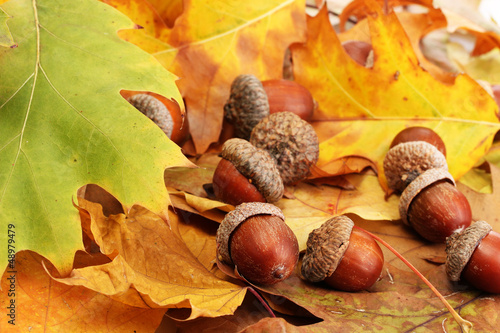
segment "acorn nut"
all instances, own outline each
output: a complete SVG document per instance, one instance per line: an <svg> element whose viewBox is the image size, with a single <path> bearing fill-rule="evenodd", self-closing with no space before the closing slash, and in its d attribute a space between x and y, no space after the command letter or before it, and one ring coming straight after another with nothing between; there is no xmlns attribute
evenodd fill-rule
<svg viewBox="0 0 500 333"><path fill-rule="evenodd" d="M390 148L391 148L401 143L416 141L424 141L431 144L437 148L445 157L446 155L446 148L444 143L440 136L430 128L418 126L412 126L405 129L401 131L396 135L391 143Z"/></svg>
<svg viewBox="0 0 500 333"><path fill-rule="evenodd" d="M172 141L179 145L185 144L189 136L189 125L187 119L181 111L178 103L173 100L168 99L158 94L150 92L139 92L123 91L122 96L132 105L142 113L152 120Z"/></svg>
<svg viewBox="0 0 500 333"><path fill-rule="evenodd" d="M447 275L451 281L458 281L463 279L476 288L491 293L500 293L500 257L498 254L500 251L500 233L494 231L490 225L484 221L477 221L464 230L453 234L446 240L446 251L447 255L445 267Z"/></svg>
<svg viewBox="0 0 500 333"><path fill-rule="evenodd" d="M350 40L342 43L343 48L350 57L360 65L369 68L373 66L374 61L374 57L373 48L371 44L363 41Z"/></svg>
<svg viewBox="0 0 500 333"><path fill-rule="evenodd" d="M346 291L359 291L368 289L379 279L384 263L383 253L377 242L367 233L361 229L353 229L354 223L351 219L345 216L337 216L325 222L321 227L312 231L308 237L306 253L303 258L301 270L303 276L310 282L324 282L335 289Z"/></svg>
<svg viewBox="0 0 500 333"><path fill-rule="evenodd" d="M216 237L217 247L217 257L219 261L229 265L234 265L239 274L251 283L266 285L274 284L284 280L291 275L297 263L299 256L299 248L297 238L285 222L285 218L281 210L272 204L266 203L252 202L239 205L225 216L218 229Z"/></svg>
<svg viewBox="0 0 500 333"><path fill-rule="evenodd" d="M433 144L425 141L418 137L413 128L411 133L402 138L397 136L398 140L393 141L390 148L385 157L383 163L384 172L387 180L388 187L398 192L402 192L411 182L426 170L434 168L441 168L448 169L445 155Z"/></svg>
<svg viewBox="0 0 500 333"><path fill-rule="evenodd" d="M399 205L399 209L401 218L405 224L410 226L419 234L424 238L431 242L444 243L447 237L458 230L462 230L470 225L472 220L472 214L469 202L465 196L456 188L453 178L446 169L440 168L427 170L408 185L401 195Z"/></svg>
<svg viewBox="0 0 500 333"><path fill-rule="evenodd" d="M255 76L251 74L243 74L236 77L232 83L229 98L224 106L224 116L228 122L234 125L235 129L235 136L248 140L251 132L255 125L263 118L269 114L269 105L267 96L261 81Z"/></svg>
<svg viewBox="0 0 500 333"><path fill-rule="evenodd" d="M305 87L294 81L279 79L274 79L268 80L261 81L268 98L269 108L269 112L272 113L287 111L297 114L301 118L306 121L309 121L312 117L315 107L315 102L310 92Z"/></svg>
<svg viewBox="0 0 500 333"><path fill-rule="evenodd" d="M218 164L214 173L212 183L215 196L220 200L235 206L245 202L276 202L282 198L284 190L284 186L274 160L267 151L255 147L247 141L243 139L233 138L224 143L221 154L222 158Z"/></svg>
<svg viewBox="0 0 500 333"><path fill-rule="evenodd" d="M275 160L279 171L285 185L292 184L304 179L310 174L310 167L316 164L319 156L319 143L317 135L311 125L292 112L278 112L270 115L264 118L256 125L251 134L250 141L255 147L266 149Z"/></svg>
<svg viewBox="0 0 500 333"><path fill-rule="evenodd" d="M248 140L253 127L262 119L271 113L287 111L292 112L307 121L311 119L315 108L315 102L311 94L305 87L294 81L279 79L274 79L261 81L255 76L251 74L243 74L236 77L232 83L230 92L230 96L224 106L224 116L227 121L234 126L235 136Z"/></svg>

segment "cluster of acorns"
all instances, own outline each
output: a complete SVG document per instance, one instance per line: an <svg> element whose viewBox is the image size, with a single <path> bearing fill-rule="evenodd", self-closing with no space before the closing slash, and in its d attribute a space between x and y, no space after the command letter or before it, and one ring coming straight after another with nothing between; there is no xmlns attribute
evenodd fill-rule
<svg viewBox="0 0 500 333"><path fill-rule="evenodd" d="M272 80L261 82L255 75L245 74L236 77L231 86L230 96L224 107L224 114L226 121L234 126L236 138L228 139L222 147L221 159L214 173L212 183L215 196L220 200L237 207L225 216L217 231L217 257L220 262L234 266L239 274L252 283L268 285L282 281L291 275L298 261L299 255L299 248L296 236L285 222L285 218L281 210L272 204L280 200L284 192L284 185L296 183L306 178L309 174L310 167L316 163L319 155L319 145L317 136L312 126L307 122L311 117L314 110L314 104L311 94L302 86L292 81L282 80Z"/></svg>
<svg viewBox="0 0 500 333"><path fill-rule="evenodd" d="M500 234L492 230L491 226L485 221L472 222L472 213L468 200L455 186L454 179L448 171L445 146L441 138L432 130L424 127L410 127L399 133L394 139L384 160L384 170L389 188L401 194L399 206L400 216L404 223L412 227L416 232L429 241L439 243L446 242L446 272L451 281L465 280L478 289L493 293L500 292L500 244Z"/></svg>
<svg viewBox="0 0 500 333"><path fill-rule="evenodd" d="M235 267L239 274L252 283L267 285L282 281L290 276L298 263L299 249L296 237L286 223L282 211L272 204L282 198L285 184L294 184L306 178L318 158L318 138L312 127L307 121L312 115L314 103L310 94L307 90L293 81L275 80L260 82L254 75L240 75L233 82L229 99L224 108L226 120L234 125L238 138L230 139L224 143L221 154L222 158L214 173L213 180L214 193L218 199L236 206L222 221L217 233L217 257L219 261ZM322 227L312 232L309 238L302 266L302 276L312 282L324 281L339 290L354 291L367 289L379 278L384 262L381 248L367 233L353 228L354 222L345 216L337 216L324 223Z"/></svg>
<svg viewBox="0 0 500 333"><path fill-rule="evenodd" d="M217 255L219 260L236 267L239 273L251 282L259 284L273 284L288 278L292 273L298 261L299 253L296 237L284 221L284 214L273 204L282 198L285 184L294 184L306 178L318 158L318 138L308 121L313 116L314 104L311 94L302 86L292 81L282 80L259 81L254 75L240 75L232 82L230 98L224 107L226 121L234 124L236 137L225 142L221 154L222 158L213 176L213 190L218 199L237 207L223 219L217 234ZM471 208L466 198L455 186L454 179L448 171L445 144L434 131L423 127L411 127L399 133L394 139L384 160L384 170L389 188L401 194L399 208L402 221L427 240L433 242L446 242L446 271L451 281L465 280L478 289L493 293L500 293L500 235L485 221L472 222ZM353 221L343 215L329 220L309 235L301 269L302 276L312 282L324 281L338 290L353 291L364 290L372 286L380 276L384 261L382 251L374 239L367 233L354 227ZM189 126L182 116L178 104L153 93L138 93L124 92L123 96L133 105L157 124L169 138L180 145L188 139Z"/></svg>

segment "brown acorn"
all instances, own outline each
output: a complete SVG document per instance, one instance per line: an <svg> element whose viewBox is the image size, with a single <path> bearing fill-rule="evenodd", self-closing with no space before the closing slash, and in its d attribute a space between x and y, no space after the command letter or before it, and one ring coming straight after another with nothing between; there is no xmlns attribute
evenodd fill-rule
<svg viewBox="0 0 500 333"><path fill-rule="evenodd" d="M435 168L446 169L448 168L445 156L434 146L424 141L413 141L401 143L389 149L385 157L383 163L384 173L387 180L388 187L398 192L402 192L409 184L421 174L427 170Z"/></svg>
<svg viewBox="0 0 500 333"><path fill-rule="evenodd" d="M251 134L250 141L255 147L267 150L275 160L284 184L293 184L306 178L310 173L310 167L316 164L319 156L319 141L313 127L308 123L295 114L290 112L278 112L270 115L264 118L256 125Z"/></svg>
<svg viewBox="0 0 500 333"><path fill-rule="evenodd" d="M372 67L374 62L374 55L372 45L369 43L361 41L347 41L342 43L342 45L347 54L355 61L362 66L367 67Z"/></svg>
<svg viewBox="0 0 500 333"><path fill-rule="evenodd" d="M337 216L325 222L320 228L312 231L308 237L306 253L303 258L301 270L303 276L310 282L318 282L323 281L330 286L336 289L346 291L359 291L368 289L379 279L384 263L383 253L377 242L368 234L360 229L353 229L354 225L352 220L345 216Z"/></svg>
<svg viewBox="0 0 500 333"><path fill-rule="evenodd" d="M458 281L463 279L476 288L487 292L496 294L500 293L500 257L498 254L500 251L500 233L493 231L491 226L486 221L477 221L463 231L452 234L446 241L446 250L447 256L445 268L448 276L451 281Z"/></svg>
<svg viewBox="0 0 500 333"><path fill-rule="evenodd" d="M301 118L306 121L309 121L312 117L315 107L315 103L311 94L305 87L294 81L279 79L275 79L271 80L267 80L261 81L268 98L269 108L269 112L272 113L287 111L297 114Z"/></svg>
<svg viewBox="0 0 500 333"><path fill-rule="evenodd" d="M444 143L440 136L430 128L419 126L413 126L404 129L397 134L394 138L390 145L390 149L391 148L399 144L407 142L422 141L426 142L435 146L446 158L446 148Z"/></svg>
<svg viewBox="0 0 500 333"><path fill-rule="evenodd" d="M269 114L269 105L267 96L261 81L255 76L251 74L242 74L235 78L231 85L230 96L224 107L224 116L226 120L234 126L235 136L248 140L251 132L255 125L262 119Z"/></svg>
<svg viewBox="0 0 500 333"><path fill-rule="evenodd" d="M163 132L174 142L179 145L181 145L185 143L189 137L189 124L184 114L182 113L178 103L172 100L158 94L150 92L144 92L122 91L121 93L124 98L138 110L149 118L162 129Z"/></svg>
<svg viewBox="0 0 500 333"><path fill-rule="evenodd" d="M222 158L217 166L213 176L213 188L215 196L220 200L235 206L245 202L275 202L281 199L284 191L283 183L274 160L267 151L255 147L247 141L243 139L233 138L224 143L221 154Z"/></svg>
<svg viewBox="0 0 500 333"><path fill-rule="evenodd" d="M432 242L444 243L446 238L458 230L463 230L471 224L472 218L472 214L469 202L463 194L455 187L455 183L451 175L447 170L440 168L427 170L410 183L402 193L400 199L399 207L400 215L404 223L410 226L419 234L424 238Z"/></svg>
<svg viewBox="0 0 500 333"><path fill-rule="evenodd" d="M272 204L253 202L239 205L225 216L218 229L216 237L218 260L229 265L234 265L239 274L251 283L266 285L274 284L284 280L291 275L297 263L299 256L299 248L297 240L293 232L285 222L285 218L281 210Z"/></svg>

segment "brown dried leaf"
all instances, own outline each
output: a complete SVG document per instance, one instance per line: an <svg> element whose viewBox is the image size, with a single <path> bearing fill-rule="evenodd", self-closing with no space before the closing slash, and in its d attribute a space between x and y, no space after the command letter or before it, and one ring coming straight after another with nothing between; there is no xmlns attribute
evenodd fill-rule
<svg viewBox="0 0 500 333"><path fill-rule="evenodd" d="M74 269L69 277L55 280L68 285L81 285L105 295L116 297L124 302L131 301L133 294L151 307L186 308L192 310L188 318L195 318L199 316L218 316L230 314L240 305L246 290L241 286L215 277L191 252L184 241L166 225L162 218L141 207L135 206L126 214L121 214L105 217L100 206L79 198L80 208L87 210L92 218L91 229L96 241L103 253L113 256L113 261L107 264ZM172 221L179 218L170 212L169 217ZM215 252L205 254L215 259ZM128 293L126 297L122 297L122 293Z"/></svg>
<svg viewBox="0 0 500 333"><path fill-rule="evenodd" d="M93 290L78 286L70 286L53 280L44 269L44 265L53 271L53 266L47 263L45 259L35 253L28 251L22 251L16 254L15 274L6 270L2 278L0 304L4 313L0 322L0 332L35 332L39 331L48 332L134 332L154 332L160 323L166 309L154 309L127 305ZM102 264L110 260L96 254L93 258L78 251L75 260L75 266ZM15 326L8 323L9 317L5 316L7 307L12 300L15 301ZM8 277L15 277L14 297L8 295L10 289Z"/></svg>

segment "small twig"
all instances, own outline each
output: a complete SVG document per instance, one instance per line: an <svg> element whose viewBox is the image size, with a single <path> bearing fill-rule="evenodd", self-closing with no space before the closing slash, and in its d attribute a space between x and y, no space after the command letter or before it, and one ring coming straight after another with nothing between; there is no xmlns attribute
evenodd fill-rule
<svg viewBox="0 0 500 333"><path fill-rule="evenodd" d="M464 332L471 332L473 325L472 323L462 318L437 289L407 260L396 250L386 242L379 237L357 226L354 227L366 232L392 252L416 274L434 293L438 297L448 310L454 318Z"/></svg>
<svg viewBox="0 0 500 333"><path fill-rule="evenodd" d="M250 286L248 286L248 288L253 295L257 298L268 312L272 318L276 318L276 317L273 311L270 307L265 299L261 296L259 292L252 287Z"/></svg>

